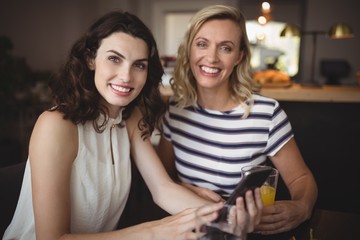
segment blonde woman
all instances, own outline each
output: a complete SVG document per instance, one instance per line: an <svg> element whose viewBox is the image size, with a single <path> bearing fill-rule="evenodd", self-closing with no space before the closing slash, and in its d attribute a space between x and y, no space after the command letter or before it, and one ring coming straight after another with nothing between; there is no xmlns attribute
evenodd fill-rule
<svg viewBox="0 0 360 240"><path fill-rule="evenodd" d="M205 8L196 13L190 21L184 39L179 47L174 74L170 84L174 94L170 97L168 109L164 119L163 131L158 150L160 157L172 177L203 198L215 202L221 201L232 192L237 183L241 178L241 170L242 166L264 164L268 157L280 173L291 195L291 201L278 201L272 206L264 206L261 222L255 229L259 232L266 235L284 232L293 229L303 222L310 218L317 196L317 185L311 172L305 163L295 141L293 133L285 112L281 108L278 101L260 95L258 86L251 77L250 52L244 17L238 9L228 6L214 5Z"/></svg>

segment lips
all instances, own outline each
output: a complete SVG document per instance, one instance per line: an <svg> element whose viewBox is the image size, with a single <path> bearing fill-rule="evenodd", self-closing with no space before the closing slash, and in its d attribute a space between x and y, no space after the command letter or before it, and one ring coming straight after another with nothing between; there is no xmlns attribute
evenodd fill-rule
<svg viewBox="0 0 360 240"><path fill-rule="evenodd" d="M126 93L130 92L133 88L123 87L118 85L110 84L111 88L117 91L121 92Z"/></svg>
<svg viewBox="0 0 360 240"><path fill-rule="evenodd" d="M205 66L200 66L200 69L206 73L211 74L215 74L221 71L220 70L219 68L213 68Z"/></svg>

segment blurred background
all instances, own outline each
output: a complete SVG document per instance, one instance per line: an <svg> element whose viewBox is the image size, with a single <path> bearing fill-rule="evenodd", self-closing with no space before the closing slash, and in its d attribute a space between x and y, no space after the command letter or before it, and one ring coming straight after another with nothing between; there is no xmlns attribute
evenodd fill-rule
<svg viewBox="0 0 360 240"><path fill-rule="evenodd" d="M23 0L13 1L0 0L0 36L7 36L11 40L13 47L11 54L24 59L32 71L56 71L64 58L71 45L88 27L97 17L110 10L120 8L128 10L138 15L152 30L158 43L161 55L166 56L175 54L180 39L183 35L188 21L194 12L205 6L213 4L225 4L237 7L242 11L249 22L250 28L248 28L249 39L260 48L271 48L275 55L280 54L281 50L275 48L280 45L272 42L278 41L281 29L285 23L295 24L299 26L305 31L327 31L335 22L345 22L351 26L355 34L360 32L360 23L358 16L358 9L354 7L351 0L336 1L316 0L277 0L267 1L271 4L270 19L269 24L262 27L256 23L259 16L262 15L261 6L262 1L254 0L103 0L67 0L59 1L39 0L27 1ZM360 37L335 41L324 35L319 35L317 39L316 64L316 78L321 83L325 82L324 77L320 75L319 62L323 59L335 59L346 60L349 64L352 72L340 82L344 84L356 84L355 72L360 70L359 54L360 50ZM286 53L298 57L298 66L288 72L301 82L310 77L312 42L311 36L303 35L300 42L299 54L297 55L292 51ZM267 38L256 41L254 37L262 34ZM287 41L282 38L283 44ZM293 50L296 52L296 45Z"/></svg>

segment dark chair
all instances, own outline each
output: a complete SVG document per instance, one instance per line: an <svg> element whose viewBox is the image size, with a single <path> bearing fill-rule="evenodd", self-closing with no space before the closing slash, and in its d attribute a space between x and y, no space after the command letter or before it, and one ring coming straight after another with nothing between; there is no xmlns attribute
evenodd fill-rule
<svg viewBox="0 0 360 240"><path fill-rule="evenodd" d="M22 162L20 163L0 168L0 191L1 195L0 200L0 235L2 239L2 237L7 227L10 223L12 219L18 200L21 188L26 162Z"/></svg>

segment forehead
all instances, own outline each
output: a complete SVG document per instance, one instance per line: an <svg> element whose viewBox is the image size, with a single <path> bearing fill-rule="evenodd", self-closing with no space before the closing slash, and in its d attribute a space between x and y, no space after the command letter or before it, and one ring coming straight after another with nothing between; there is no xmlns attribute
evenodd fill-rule
<svg viewBox="0 0 360 240"><path fill-rule="evenodd" d="M233 21L229 19L212 19L207 21L199 28L199 29L195 36L195 39L201 37L208 39L219 41L226 41L230 40L236 42L234 43L240 42L240 38L242 33L240 26L239 26Z"/></svg>
<svg viewBox="0 0 360 240"><path fill-rule="evenodd" d="M121 53L121 54L125 54L125 56L134 58L135 59L141 59L148 58L148 54L149 52L148 47L146 43L143 39L134 37L134 36L128 34L123 32L115 32L102 40L100 46L98 50L98 54L104 53L110 51L110 50L114 50Z"/></svg>

